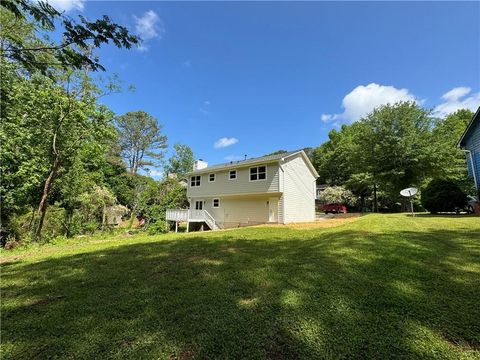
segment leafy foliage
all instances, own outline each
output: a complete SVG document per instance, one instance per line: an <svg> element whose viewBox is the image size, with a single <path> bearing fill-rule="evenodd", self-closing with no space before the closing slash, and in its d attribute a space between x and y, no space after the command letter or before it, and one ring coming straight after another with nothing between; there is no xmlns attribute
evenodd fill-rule
<svg viewBox="0 0 480 360"><path fill-rule="evenodd" d="M331 186L333 187L328 187L321 192L319 198L321 201L327 204L332 203L352 205L356 204L356 197L352 193L352 192L340 186Z"/></svg>
<svg viewBox="0 0 480 360"><path fill-rule="evenodd" d="M457 210L455 209L464 209L467 203L467 197L463 191L454 182L441 179L436 179L431 181L421 193L421 198L422 206L431 213L446 212L452 212Z"/></svg>
<svg viewBox="0 0 480 360"><path fill-rule="evenodd" d="M422 186L433 178L440 177L451 179L462 185L466 189L470 188L472 182L467 176L464 156L455 146L466 124L473 115L469 110L461 110L443 119L435 119L429 111L412 102L401 102L396 104L380 106L359 121L351 125L343 125L339 131L333 129L329 134L329 140L312 151L312 161L320 176L319 181L331 185L344 185L360 198L363 208L368 197L374 196L374 209L381 207L396 208L398 203L402 201L399 195L400 190L409 186ZM382 195L377 197L377 190Z"/></svg>
<svg viewBox="0 0 480 360"><path fill-rule="evenodd" d="M188 172L192 171L194 162L194 157L192 149L188 146L183 144L178 143L173 146L176 153L170 157L164 169L167 174L176 174L177 178L182 179Z"/></svg>
<svg viewBox="0 0 480 360"><path fill-rule="evenodd" d="M3 12L10 14L17 21L17 25L28 23L31 30L46 33L54 31L58 22L63 28L62 40L58 43L47 40L34 39L18 35L13 31L2 32L2 46L0 52L2 57L16 62L31 73L38 71L44 74L48 73L52 67L59 67L65 70L70 69L80 70L86 67L92 71L105 70L97 57L93 56L92 50L110 42L119 48L123 47L128 49L139 42L139 38L130 34L126 28L111 21L108 16L104 16L100 19L89 21L80 14L78 22L59 12L46 1L8 0L3 0L1 4Z"/></svg>

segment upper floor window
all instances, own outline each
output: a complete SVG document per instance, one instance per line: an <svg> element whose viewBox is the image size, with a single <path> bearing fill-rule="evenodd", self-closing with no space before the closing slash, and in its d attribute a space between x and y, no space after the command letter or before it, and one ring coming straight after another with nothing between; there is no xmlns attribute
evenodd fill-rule
<svg viewBox="0 0 480 360"><path fill-rule="evenodd" d="M211 173L210 175L209 173L209 182L214 182L215 180L215 173Z"/></svg>
<svg viewBox="0 0 480 360"><path fill-rule="evenodd" d="M192 176L191 179L190 186L192 187L196 187L200 186L201 180L201 176L199 175L197 176Z"/></svg>
<svg viewBox="0 0 480 360"><path fill-rule="evenodd" d="M260 166L256 167L250 168L250 181L265 180L266 178L266 166Z"/></svg>
<svg viewBox="0 0 480 360"><path fill-rule="evenodd" d="M237 170L230 170L229 173L229 179L232 180L237 178Z"/></svg>

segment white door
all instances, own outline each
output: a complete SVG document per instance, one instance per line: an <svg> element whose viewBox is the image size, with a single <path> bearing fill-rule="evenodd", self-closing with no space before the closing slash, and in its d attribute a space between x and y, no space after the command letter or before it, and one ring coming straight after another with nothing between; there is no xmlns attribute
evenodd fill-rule
<svg viewBox="0 0 480 360"><path fill-rule="evenodd" d="M268 204L269 202L269 222L278 222L278 199L276 198L270 198Z"/></svg>

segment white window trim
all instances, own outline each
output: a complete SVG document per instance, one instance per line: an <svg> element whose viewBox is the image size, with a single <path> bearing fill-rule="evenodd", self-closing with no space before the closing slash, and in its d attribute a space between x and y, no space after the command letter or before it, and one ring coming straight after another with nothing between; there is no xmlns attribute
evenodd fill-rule
<svg viewBox="0 0 480 360"><path fill-rule="evenodd" d="M253 166L249 168L248 174L249 182L266 181L268 177L268 169L267 165L256 165L258 166ZM265 179L258 179L258 170L257 171L257 180L251 180L251 169L255 168L259 169L258 168L260 167L265 167Z"/></svg>
<svg viewBox="0 0 480 360"><path fill-rule="evenodd" d="M228 171L228 180L237 180L238 176L238 172L237 169L232 169ZM230 173L233 171L235 171L235 178L230 178Z"/></svg>
<svg viewBox="0 0 480 360"><path fill-rule="evenodd" d="M216 180L216 173L209 173L208 176L208 182L215 182ZM214 179L212 180L211 180L210 176L213 175L214 175Z"/></svg>
<svg viewBox="0 0 480 360"><path fill-rule="evenodd" d="M218 198L213 198L212 201L212 208L219 208L220 206L220 199ZM218 206L215 206L215 200L218 200Z"/></svg>
<svg viewBox="0 0 480 360"><path fill-rule="evenodd" d="M205 203L204 199L198 199L194 200L194 208L191 210L197 210L196 208L196 204L197 202L201 202L202 204L202 209L200 210L204 210L205 208Z"/></svg>
<svg viewBox="0 0 480 360"><path fill-rule="evenodd" d="M192 175L194 176L190 176L189 181L189 187L192 188L197 188L201 186L202 180L202 176L200 175ZM197 186L198 185L192 186L192 178L194 177L200 177L199 183L201 184Z"/></svg>

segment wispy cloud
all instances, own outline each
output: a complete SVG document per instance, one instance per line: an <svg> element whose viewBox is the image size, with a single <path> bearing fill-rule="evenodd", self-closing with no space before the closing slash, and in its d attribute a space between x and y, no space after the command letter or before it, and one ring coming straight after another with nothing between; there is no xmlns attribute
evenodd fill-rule
<svg viewBox="0 0 480 360"><path fill-rule="evenodd" d="M192 64L190 60L184 60L182 64L183 66L188 68L191 67Z"/></svg>
<svg viewBox="0 0 480 360"><path fill-rule="evenodd" d="M475 93L471 93L471 88L467 87L456 87L446 93L442 95L443 102L434 108L434 115L439 117L443 117L460 109L468 109L475 112L480 104L480 92Z"/></svg>
<svg viewBox="0 0 480 360"><path fill-rule="evenodd" d="M138 50L145 51L149 49L149 42L153 39L157 38L161 39L165 33L165 28L163 22L156 12L152 10L149 10L139 17L133 15L135 22L135 30L137 35L142 39L142 43L138 46Z"/></svg>
<svg viewBox="0 0 480 360"><path fill-rule="evenodd" d="M211 111L209 109L211 102L209 100L205 100L203 103L202 107L199 108L199 110L202 114L207 116L211 114Z"/></svg>
<svg viewBox="0 0 480 360"><path fill-rule="evenodd" d="M214 143L214 148L216 148L216 149L228 147L237 143L238 143L239 140L236 138L232 137L228 138L229 137L225 137L221 138Z"/></svg>
<svg viewBox="0 0 480 360"><path fill-rule="evenodd" d="M48 3L57 10L61 12L65 11L66 12L73 10L83 11L84 7L85 0L47 0Z"/></svg>
<svg viewBox="0 0 480 360"><path fill-rule="evenodd" d="M336 126L338 126L343 122L353 122L358 120L370 112L377 107L388 103L393 104L400 101L417 101L416 97L410 93L408 89L399 89L392 86L386 86L373 83L364 86L362 85L358 86L349 93L343 98L342 105L344 109L343 113L329 114L321 114L321 120L326 123L331 122Z"/></svg>

